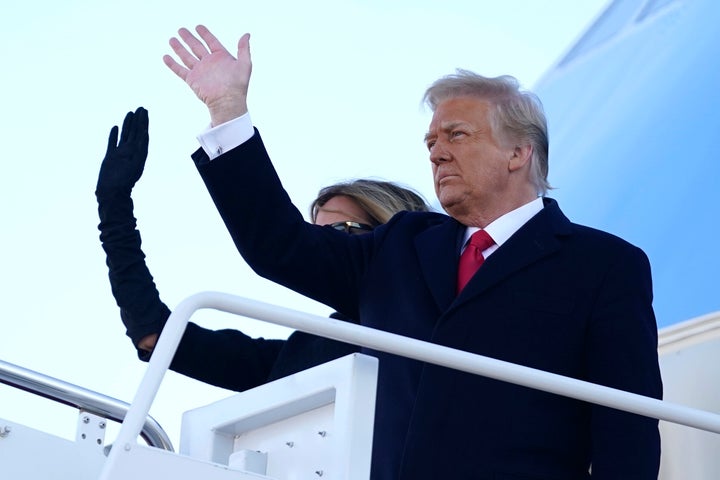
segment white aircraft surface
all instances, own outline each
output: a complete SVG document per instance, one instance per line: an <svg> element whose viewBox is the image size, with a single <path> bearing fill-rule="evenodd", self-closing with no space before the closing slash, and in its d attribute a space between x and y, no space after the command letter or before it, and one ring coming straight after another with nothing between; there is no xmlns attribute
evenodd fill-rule
<svg viewBox="0 0 720 480"><path fill-rule="evenodd" d="M178 454L160 426L147 414L186 320L200 304L270 319L284 325L348 339L457 368L661 418L662 448L661 480L720 479L720 417L710 412L720 412L720 253L720 162L716 157L720 126L720 3L713 0L615 0L534 87L544 104L550 121L551 179L564 187L551 192L573 220L615 233L644 249L652 263L665 401L637 398L579 382L565 389L544 374L442 349L323 319L314 324L305 317L221 295L192 297L175 310L167 328L176 334L163 336L131 407L118 400L0 361L0 382L79 408L76 439L65 439L0 417L0 470L2 478L36 480L49 478L98 479L144 478L211 479L324 478L368 479L372 427L359 420L373 414L376 361L363 355L349 356L186 413ZM125 420L111 447L105 440L107 420ZM140 435L148 445L136 443Z"/></svg>

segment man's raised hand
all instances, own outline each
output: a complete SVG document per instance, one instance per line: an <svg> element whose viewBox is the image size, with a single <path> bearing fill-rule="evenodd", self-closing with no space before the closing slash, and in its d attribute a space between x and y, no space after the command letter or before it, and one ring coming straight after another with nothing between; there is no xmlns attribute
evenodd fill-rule
<svg viewBox="0 0 720 480"><path fill-rule="evenodd" d="M171 55L165 55L162 60L175 74L188 84L193 91L209 109L212 125L216 126L247 113L247 93L252 67L249 48L249 34L243 35L238 42L236 59L205 26L200 25L195 28L200 39L183 27L178 32L182 42L174 37L170 39L170 46L183 64L178 63Z"/></svg>

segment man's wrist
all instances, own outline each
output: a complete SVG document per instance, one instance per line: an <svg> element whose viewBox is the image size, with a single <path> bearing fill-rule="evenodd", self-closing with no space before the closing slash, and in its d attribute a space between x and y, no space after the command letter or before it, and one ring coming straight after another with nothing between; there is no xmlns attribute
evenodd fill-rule
<svg viewBox="0 0 720 480"><path fill-rule="evenodd" d="M221 102L217 102L217 105L212 104L208 105L212 127L216 127L240 117L248 113L246 98L244 97L237 99L225 99Z"/></svg>

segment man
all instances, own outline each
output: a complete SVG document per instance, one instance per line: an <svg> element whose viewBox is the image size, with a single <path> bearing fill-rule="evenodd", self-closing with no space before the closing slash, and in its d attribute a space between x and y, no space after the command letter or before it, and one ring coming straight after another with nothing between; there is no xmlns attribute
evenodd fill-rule
<svg viewBox="0 0 720 480"><path fill-rule="evenodd" d="M204 26L196 29L203 42L184 28L169 42L183 65L166 55L165 64L185 81L208 107L213 128L200 137L203 148L192 156L240 253L257 273L333 307L367 326L658 398L661 394L649 265L644 253L616 236L570 223L553 200L541 197L547 188L547 130L541 106L532 94L520 92L513 77L490 79L464 71L437 81L425 95L434 113L426 138L438 199L450 216L431 213L401 213L369 235L349 236L305 223L283 189L247 111L247 92L251 69L248 34L239 40L236 60ZM659 438L656 420L373 351L380 361L372 470L372 479L584 479L624 479L656 479L659 462ZM479 246L476 238L484 236L488 243Z"/></svg>

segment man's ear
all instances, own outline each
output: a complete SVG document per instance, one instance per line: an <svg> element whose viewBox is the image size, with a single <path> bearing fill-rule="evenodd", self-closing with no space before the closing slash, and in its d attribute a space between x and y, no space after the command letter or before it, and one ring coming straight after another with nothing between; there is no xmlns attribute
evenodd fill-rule
<svg viewBox="0 0 720 480"><path fill-rule="evenodd" d="M524 144L526 145L517 146L513 149L512 154L510 160L508 164L508 170L511 172L521 169L526 166L530 164L533 148L530 144Z"/></svg>

